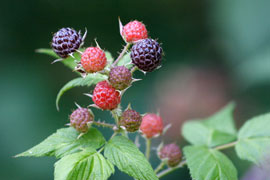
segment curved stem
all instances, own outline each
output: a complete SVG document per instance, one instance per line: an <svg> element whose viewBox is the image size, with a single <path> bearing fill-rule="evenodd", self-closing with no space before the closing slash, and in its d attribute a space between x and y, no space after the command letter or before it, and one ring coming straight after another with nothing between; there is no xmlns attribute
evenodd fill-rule
<svg viewBox="0 0 270 180"><path fill-rule="evenodd" d="M115 66L118 62L124 55L130 46L132 44L128 43L124 46L124 47L122 51L118 57L113 63L112 66Z"/></svg>
<svg viewBox="0 0 270 180"><path fill-rule="evenodd" d="M185 160L181 162L175 167L170 167L164 170L157 174L157 177L160 178L176 170L177 169L178 169L184 166L185 164L186 166L186 161Z"/></svg>
<svg viewBox="0 0 270 180"><path fill-rule="evenodd" d="M180 162L178 166L177 164L177 166L172 168L170 167L164 170L157 174L157 177L160 178L182 167L188 163L186 162L188 161L184 160ZM230 148L235 146L237 142L238 141L234 141L234 142L229 143L214 147L213 149L218 150L222 150Z"/></svg>
<svg viewBox="0 0 270 180"><path fill-rule="evenodd" d="M157 173L161 170L162 170L166 163L163 161L157 166L157 167L154 172Z"/></svg>
<svg viewBox="0 0 270 180"><path fill-rule="evenodd" d="M150 158L151 144L151 139L150 138L146 138L146 145L145 156L148 161Z"/></svg>

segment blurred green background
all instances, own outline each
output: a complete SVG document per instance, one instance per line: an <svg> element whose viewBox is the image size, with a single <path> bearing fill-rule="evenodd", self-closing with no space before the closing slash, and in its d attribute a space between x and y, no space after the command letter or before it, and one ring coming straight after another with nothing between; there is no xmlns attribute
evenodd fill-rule
<svg viewBox="0 0 270 180"><path fill-rule="evenodd" d="M101 47L112 52L113 56L117 56L124 43L119 34L117 17L120 16L123 24L135 19L142 21L146 24L150 36L162 43L165 54L162 68L145 76L138 71L135 76L144 80L135 83L133 87L128 90L123 99L124 108L131 101L133 108L142 113L160 111L165 123L174 123L173 129L163 139L166 143L175 142L184 146L184 141L180 135L180 127L183 121L194 118L201 118L210 115L231 100L235 100L238 106L235 115L238 127L246 120L254 115L269 112L270 102L270 25L269 16L270 1L266 0L171 0L138 0L134 1L118 0L79 0L75 1L69 0L62 1L58 0L12 0L1 2L0 11L0 52L1 62L0 71L1 117L0 132L1 154L0 179L7 180L41 180L53 179L53 170L54 158L13 158L13 156L35 145L68 122L68 116L75 107L74 100L83 106L92 103L90 99L81 94L90 90L86 88L77 88L70 91L63 96L60 103L60 112L56 111L55 104L56 94L62 86L76 75L60 63L51 65L53 58L35 53L35 48L48 48L52 37L52 33L63 27L72 27L78 30L89 29L85 44L89 46L93 44L96 37ZM240 179L248 170L249 163L237 159L233 151L227 151L231 158L238 169ZM176 171L163 179L173 179L177 178L189 179L188 170L184 168ZM96 117L107 121L111 121L109 113L95 110ZM118 172L110 179L129 179L126 175ZM155 154L151 157L154 165L158 164ZM156 148L161 139L156 139L153 144ZM109 134L108 130L101 129L104 133Z"/></svg>

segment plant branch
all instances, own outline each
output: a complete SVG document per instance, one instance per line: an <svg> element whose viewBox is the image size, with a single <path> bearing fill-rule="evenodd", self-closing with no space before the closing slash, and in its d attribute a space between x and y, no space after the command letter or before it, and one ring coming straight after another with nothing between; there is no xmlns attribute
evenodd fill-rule
<svg viewBox="0 0 270 180"><path fill-rule="evenodd" d="M164 170L157 174L157 177L160 178L176 170L177 169L182 168L185 164L186 166L187 162L186 160L182 160L176 167L170 167ZM235 146L237 142L238 141L235 141L227 144L225 144L218 146L217 146L212 149L218 150L222 150L230 148Z"/></svg>
<svg viewBox="0 0 270 180"><path fill-rule="evenodd" d="M94 125L106 127L114 129L113 128L116 126L113 124L111 124L99 121L94 121L93 123Z"/></svg>
<svg viewBox="0 0 270 180"><path fill-rule="evenodd" d="M115 124L116 122L117 127L119 127L119 117L116 111L117 110L112 110L111 112L114 119L115 119Z"/></svg>
<svg viewBox="0 0 270 180"><path fill-rule="evenodd" d="M163 169L163 168L166 164L163 160L157 167L154 171L156 174L161 170Z"/></svg>
<svg viewBox="0 0 270 180"><path fill-rule="evenodd" d="M226 144L218 146L217 146L213 149L217 150L221 150L226 149L232 147L236 145L237 141L236 141Z"/></svg>
<svg viewBox="0 0 270 180"><path fill-rule="evenodd" d="M185 161L181 161L176 167L169 167L166 169L157 174L157 177L160 178L176 170L177 169L178 169L184 166L185 164L186 166L186 160L183 160Z"/></svg>
<svg viewBox="0 0 270 180"><path fill-rule="evenodd" d="M151 144L151 139L150 138L146 138L146 145L145 156L148 161L150 158Z"/></svg>
<svg viewBox="0 0 270 180"><path fill-rule="evenodd" d="M112 66L115 66L118 62L124 55L128 49L130 47L131 43L127 43L124 47L122 51L119 55L117 59L113 62Z"/></svg>
<svg viewBox="0 0 270 180"><path fill-rule="evenodd" d="M130 71L132 74L138 69L137 66L133 66L135 67L132 67L131 71Z"/></svg>

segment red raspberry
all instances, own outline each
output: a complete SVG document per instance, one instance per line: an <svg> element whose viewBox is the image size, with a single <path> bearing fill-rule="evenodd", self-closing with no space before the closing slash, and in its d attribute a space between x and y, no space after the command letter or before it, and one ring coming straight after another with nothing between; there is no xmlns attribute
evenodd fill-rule
<svg viewBox="0 0 270 180"><path fill-rule="evenodd" d="M121 100L120 93L113 88L107 81L100 81L96 86L94 90L93 96L93 100L96 105L100 108L104 110L112 110L116 108L120 102Z"/></svg>
<svg viewBox="0 0 270 180"><path fill-rule="evenodd" d="M103 70L107 63L106 55L105 55L104 51L97 47L88 47L83 53L81 57L81 63L85 71L89 73L95 72Z"/></svg>
<svg viewBox="0 0 270 180"><path fill-rule="evenodd" d="M161 134L163 131L163 125L162 118L159 116L155 114L150 113L148 114L147 114L143 117L142 122L140 128L140 129L144 135L148 138L152 138L154 136Z"/></svg>
<svg viewBox="0 0 270 180"><path fill-rule="evenodd" d="M182 156L182 154L180 149L177 144L171 143L173 144L164 145L166 146L162 147L160 151L158 152L159 158L164 160L165 159L167 160L168 166L173 167L178 165L181 160Z"/></svg>
<svg viewBox="0 0 270 180"><path fill-rule="evenodd" d="M74 127L77 130L84 133L88 131L88 127L87 123L90 123L88 122L93 121L93 116L89 111L87 108L79 108L74 111L73 112L70 116L70 125Z"/></svg>
<svg viewBox="0 0 270 180"><path fill-rule="evenodd" d="M123 27L122 35L126 41L127 42L134 42L142 39L146 39L148 37L147 32L147 30L144 24L136 20L130 22Z"/></svg>

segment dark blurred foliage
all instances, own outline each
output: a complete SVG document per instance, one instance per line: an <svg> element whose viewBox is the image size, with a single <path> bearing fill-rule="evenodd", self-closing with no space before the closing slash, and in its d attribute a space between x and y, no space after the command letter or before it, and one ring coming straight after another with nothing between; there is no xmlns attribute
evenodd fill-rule
<svg viewBox="0 0 270 180"><path fill-rule="evenodd" d="M53 168L54 158L11 158L16 154L31 147L68 122L68 116L75 107L74 100L83 106L92 102L81 94L90 90L86 88L77 88L64 95L60 103L60 113L55 110L55 98L58 91L65 83L76 76L60 63L51 65L52 58L34 53L35 49L42 47L47 48L51 39L52 33L63 27L69 26L78 30L88 28L88 35L86 39L86 45L94 45L94 37L98 40L101 47L112 52L115 58L124 44L119 34L117 18L119 15L124 24L131 20L137 19L142 21L146 24L152 38L156 38L162 43L165 53L164 62L162 68L145 76L140 72L136 72L136 77L145 79L135 83L133 87L128 90L123 99L123 107L127 106L128 102L132 102L132 107L141 113L160 111L164 118L165 124L174 123L180 126L181 122L193 118L202 118L211 114L231 100L235 100L237 104L236 116L238 127L247 119L255 115L269 111L270 103L269 91L270 87L270 29L269 12L270 0L221 0L217 1L211 0L172 0L146 1L142 0L132 1L117 0L77 1L67 0L63 1L57 0L11 0L1 2L0 11L0 53L1 61L0 72L1 116L0 133L1 151L0 179L11 180L53 179ZM247 169L248 163L237 159L234 152L227 152L239 170L239 178ZM180 144L185 144L180 135L180 127L173 129L164 141L169 142L176 141ZM189 178L188 170L184 168L176 171L163 179L174 179L178 177L185 179ZM94 110L95 116L107 121L111 121L110 113ZM128 179L126 175L118 172L110 179ZM105 129L101 130L108 136L111 132ZM157 165L157 160L154 154L152 160ZM155 140L153 145L157 146L159 142ZM169 107L174 108L164 110Z"/></svg>

